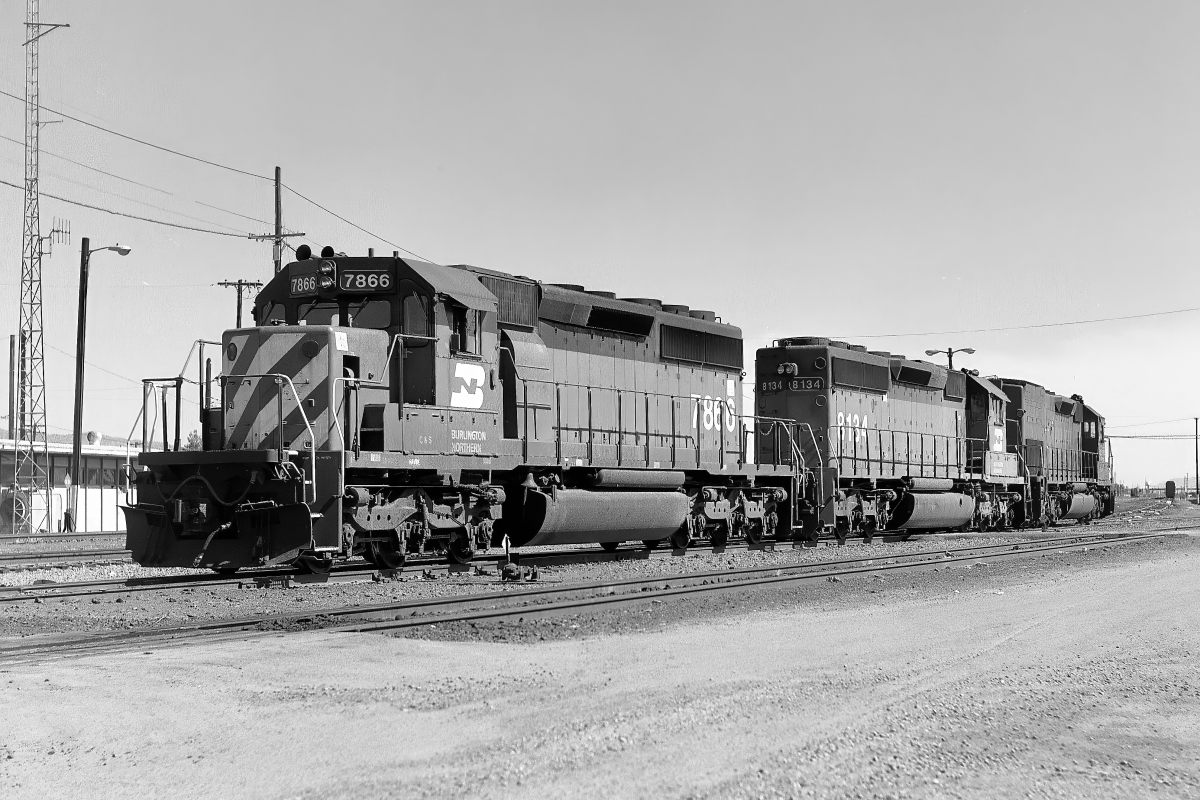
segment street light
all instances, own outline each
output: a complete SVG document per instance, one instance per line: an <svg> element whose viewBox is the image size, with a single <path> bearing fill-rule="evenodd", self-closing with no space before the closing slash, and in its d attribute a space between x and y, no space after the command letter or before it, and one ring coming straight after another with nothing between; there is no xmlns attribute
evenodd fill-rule
<svg viewBox="0 0 1200 800"><path fill-rule="evenodd" d="M946 354L948 358L948 369L953 370L953 354L960 352L974 355L975 351L973 348L948 348L945 350L926 350L925 354L930 356Z"/></svg>
<svg viewBox="0 0 1200 800"><path fill-rule="evenodd" d="M85 367L85 345L88 280L90 257L92 253L102 251L113 251L122 256L128 255L131 251L130 247L117 244L110 246L91 249L89 238L83 237L81 244L81 263L80 272L77 335L73 444L71 464L71 485L68 491L68 516L64 520L64 529L72 531L76 528L78 488L80 480L83 400Z"/></svg>

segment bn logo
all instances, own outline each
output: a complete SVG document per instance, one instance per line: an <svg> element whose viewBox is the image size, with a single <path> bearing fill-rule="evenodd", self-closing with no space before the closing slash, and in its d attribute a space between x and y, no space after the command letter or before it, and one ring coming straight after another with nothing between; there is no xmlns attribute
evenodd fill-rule
<svg viewBox="0 0 1200 800"><path fill-rule="evenodd" d="M455 379L461 381L461 385L453 392L450 398L450 407L470 409L478 409L482 407L484 398L483 388L485 383L486 373L483 367L477 364L463 363L455 363Z"/></svg>

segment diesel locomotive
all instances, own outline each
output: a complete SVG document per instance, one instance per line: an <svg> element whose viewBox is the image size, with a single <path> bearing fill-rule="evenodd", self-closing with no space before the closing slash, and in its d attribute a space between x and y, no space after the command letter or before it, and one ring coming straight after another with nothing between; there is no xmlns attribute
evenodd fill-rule
<svg viewBox="0 0 1200 800"><path fill-rule="evenodd" d="M597 543L611 550L627 540L684 547L699 537L714 542L772 537L787 514L795 476L792 447L765 458L749 459L745 421L790 442L794 428L785 421L746 418L741 407L744 371L741 332L710 312L466 266L443 266L401 257L347 257L327 248L317 258L304 246L255 298L254 326L223 333L219 377L203 383L201 450L180 449L177 410L175 446L143 453L135 473L136 503L125 508L128 546L137 564L226 570L288 562L321 572L336 560L361 555L382 568L397 568L411 553L438 553L460 563L506 539L515 546ZM161 391L165 435L170 382L148 381L143 420L158 416L153 394Z"/></svg>
<svg viewBox="0 0 1200 800"><path fill-rule="evenodd" d="M779 340L756 353L756 413L797 422L799 488L792 502L795 525L809 538L826 529L842 540L851 535L870 539L879 531L983 530L1052 525L1064 520L1087 521L1113 513L1111 458L1102 417L1079 396L1063 397L1029 381L980 376L976 371L953 371L933 364L820 337L798 337ZM767 437L759 436L758 452L767 457L777 445Z"/></svg>
<svg viewBox="0 0 1200 800"><path fill-rule="evenodd" d="M1112 512L1111 465L1103 419L1078 396L1062 397L1028 381L986 377L818 337L780 339L756 354L754 413L742 408L743 358L741 331L710 312L467 266L441 266L406 257L346 257L326 247L317 258L304 246L255 298L254 326L224 332L217 378L208 366L201 379L201 450L180 447L180 378L147 381L143 410L145 451L131 477L137 502L125 507L128 548L139 565L232 569L281 563L324 572L336 561L360 555L385 570L400 567L410 553L438 553L463 564L488 547L599 544L609 551L628 541L685 548L694 542L860 536L868 540L880 532L1010 528L1094 519ZM166 439L171 388L175 391L175 444ZM162 451L147 447L160 419L164 437Z"/></svg>

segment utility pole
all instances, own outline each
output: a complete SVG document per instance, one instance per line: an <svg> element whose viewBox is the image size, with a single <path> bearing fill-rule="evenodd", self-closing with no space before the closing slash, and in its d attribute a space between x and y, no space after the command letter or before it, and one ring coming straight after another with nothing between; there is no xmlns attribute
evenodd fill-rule
<svg viewBox="0 0 1200 800"><path fill-rule="evenodd" d="M23 500L13 495L13 531L29 532L38 527L50 531L52 505L46 418L41 265L43 239L40 232L39 139L41 124L39 86L39 38L57 29L68 25L40 22L40 0L27 0L26 41L22 44L26 48L25 189L20 297L20 330L16 435L19 441L14 472L14 492L26 495ZM45 515L40 526L36 526L33 515L35 499L44 495Z"/></svg>
<svg viewBox="0 0 1200 800"><path fill-rule="evenodd" d="M276 273L280 272L282 268L283 251L286 239L293 237L304 237L306 233L284 233L282 221L282 191L281 168L276 165L274 182L275 198L274 229L273 233L261 234L248 234L248 239L259 241L272 240L274 244L273 249L274 268Z"/></svg>
<svg viewBox="0 0 1200 800"><path fill-rule="evenodd" d="M1194 417L1195 432L1194 437L1195 447L1196 481L1197 503L1200 504L1200 417Z"/></svg>
<svg viewBox="0 0 1200 800"><path fill-rule="evenodd" d="M273 249L275 273L281 272L282 262L283 239L282 224L282 195L281 168L276 165L274 182L275 198L275 204L274 229L275 237Z"/></svg>
<svg viewBox="0 0 1200 800"><path fill-rule="evenodd" d="M216 285L228 288L236 288L237 292L237 322L236 326L239 330L242 326L243 291L250 288L261 289L263 285L260 281L250 281L240 279L236 281L222 281Z"/></svg>
<svg viewBox="0 0 1200 800"><path fill-rule="evenodd" d="M17 381L17 352L16 335L10 335L9 348L8 377L9 390L8 399L8 438L15 441L17 425L16 415Z"/></svg>

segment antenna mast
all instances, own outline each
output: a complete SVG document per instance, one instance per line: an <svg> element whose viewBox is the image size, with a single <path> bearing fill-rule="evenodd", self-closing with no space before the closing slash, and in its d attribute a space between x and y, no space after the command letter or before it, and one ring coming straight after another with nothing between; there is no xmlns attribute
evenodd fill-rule
<svg viewBox="0 0 1200 800"><path fill-rule="evenodd" d="M67 25L40 22L40 0L27 0L26 46L25 190L20 309L20 329L18 363L17 456L11 505L14 531L28 531L36 528L49 530L51 526L51 496L46 418L43 327L39 176L39 140L40 126L38 40L48 32ZM42 513L34 517L38 496L44 497Z"/></svg>

